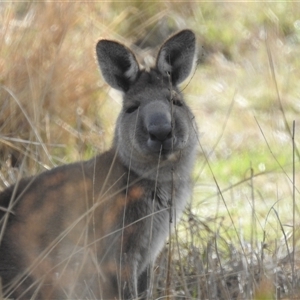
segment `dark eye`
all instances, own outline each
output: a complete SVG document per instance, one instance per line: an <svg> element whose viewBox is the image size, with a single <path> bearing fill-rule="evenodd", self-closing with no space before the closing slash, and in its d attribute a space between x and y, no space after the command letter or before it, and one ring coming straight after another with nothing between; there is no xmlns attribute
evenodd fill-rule
<svg viewBox="0 0 300 300"><path fill-rule="evenodd" d="M171 103L172 103L177 106L181 107L183 104L181 100L179 95L178 94L175 90L172 90L171 95Z"/></svg>
<svg viewBox="0 0 300 300"><path fill-rule="evenodd" d="M132 113L138 109L140 107L137 105L132 105L134 106L130 106L127 108L125 110L126 113Z"/></svg>
<svg viewBox="0 0 300 300"><path fill-rule="evenodd" d="M172 99L173 104L180 107L183 105L181 101L178 99Z"/></svg>

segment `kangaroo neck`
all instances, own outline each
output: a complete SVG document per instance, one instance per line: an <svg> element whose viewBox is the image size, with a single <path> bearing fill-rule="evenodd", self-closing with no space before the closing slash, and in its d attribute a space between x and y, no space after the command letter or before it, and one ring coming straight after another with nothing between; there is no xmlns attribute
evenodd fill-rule
<svg viewBox="0 0 300 300"><path fill-rule="evenodd" d="M135 155L131 155L123 151L117 147L113 147L115 152L117 152L117 156L121 164L123 164L131 174L135 174L137 178L141 178L161 182L170 182L177 179L178 168L180 164L177 159L173 161L164 157L157 157L157 160L147 157L140 157Z"/></svg>

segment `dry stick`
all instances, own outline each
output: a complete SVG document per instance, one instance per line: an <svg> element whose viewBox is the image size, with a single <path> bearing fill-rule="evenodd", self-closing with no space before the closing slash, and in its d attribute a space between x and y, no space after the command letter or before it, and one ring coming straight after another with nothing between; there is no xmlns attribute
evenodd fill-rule
<svg viewBox="0 0 300 300"><path fill-rule="evenodd" d="M87 231L89 221L91 218L94 222L94 211L93 211L90 216L86 216L86 229L83 229L74 248L73 249L70 256L69 255L69 259L62 270L61 273L62 274L67 271L69 264L71 264L72 252L73 254L76 248L79 244L82 237L84 236L84 245L88 245L88 229ZM80 142L79 149L79 153L81 164L80 162L82 175L84 185L85 197L86 210L88 210L89 206L88 201L88 189L86 183L86 177L83 164L82 157L83 140L80 135L79 138L79 144ZM84 267L84 263L85 259L83 260L82 260L81 264L77 266L77 270L76 275L74 278L76 278L75 282L76 282L81 272ZM77 112L77 129L79 133L81 128L81 123L82 123L80 115ZM75 287L74 283L68 292L69 295L73 295L74 290L76 286ZM95 250L95 253L97 253L97 246L96 242L94 246ZM94 196L93 199L93 205L95 204L94 201ZM98 271L98 275L99 277L99 273Z"/></svg>
<svg viewBox="0 0 300 300"><path fill-rule="evenodd" d="M267 38L268 36L266 31L266 40L265 38L267 52L269 61L269 63L271 70L272 77L275 87L280 110L282 114L284 121L285 127L291 137L293 138L293 134L291 131L290 127L289 127L287 119L285 115L278 87L277 82L273 60L271 52ZM300 158L300 153L298 149L296 148L295 147L295 151L297 154L298 158Z"/></svg>
<svg viewBox="0 0 300 300"><path fill-rule="evenodd" d="M278 220L280 227L281 230L283 234L285 243L287 248L288 255L288 259L292 269L293 269L293 263L292 259L291 254L288 243L288 239L284 230L283 225L281 221L277 211L274 207L275 204L279 202L277 201L272 207L270 210L270 211L273 210Z"/></svg>
<svg viewBox="0 0 300 300"><path fill-rule="evenodd" d="M293 151L293 205L293 250L292 271L292 276L293 282L292 287L293 289L296 281L295 274L295 266L294 262L295 254L295 208L296 210L295 203L295 154L297 153L298 158L300 158L300 154L298 149L296 147L294 138L295 134L295 121L293 121L293 129L292 133L291 130L289 126L288 127L288 122L285 115L279 93L274 67L273 61L269 45L266 38L266 45L272 76L276 91L279 105L281 111L284 119L285 127L287 130L292 139Z"/></svg>
<svg viewBox="0 0 300 300"><path fill-rule="evenodd" d="M295 270L295 242L296 244L295 237L295 213L296 209L295 192L296 192L295 185L296 185L295 178L295 134L295 120L293 121L292 140L292 149L293 155L292 153L293 161L293 205L293 246L292 251L293 255L292 262L293 263L292 270L292 286L293 292L296 287L297 277L296 279Z"/></svg>
<svg viewBox="0 0 300 300"><path fill-rule="evenodd" d="M196 73L198 65L200 65L200 61L198 59L195 63L195 65L192 76L191 75L188 81L185 86L181 89L181 93L182 92L187 88L194 77Z"/></svg>
<svg viewBox="0 0 300 300"><path fill-rule="evenodd" d="M222 138L228 123L229 119L230 116L233 110L233 107L235 103L235 96L237 91L235 89L230 105L226 114L226 117L224 122L221 127L222 127L222 129L219 135L216 139L216 141L212 147L211 148L210 152L207 155L206 153L207 159L212 155L212 154L215 150L221 139ZM206 159L205 159L200 169L199 176L197 177L199 177L203 170L206 164Z"/></svg>
<svg viewBox="0 0 300 300"><path fill-rule="evenodd" d="M296 192L295 171L295 154L297 150L295 143L295 121L293 121L293 131L291 134L292 142L293 150L292 148L293 154L293 178L291 179L283 168L283 167L275 156L264 134L262 129L259 124L256 118L254 117L257 124L264 139L271 154L275 160L278 165L291 183L292 183L293 189L293 243L293 250L292 257L291 257L287 242L286 236L282 226L280 222L281 231L283 232L288 252L288 254L292 270L292 281L293 279L292 288L292 290L296 281L295 274L295 263L294 265L295 259L295 218L296 202L295 198ZM279 221L279 217L273 206L272 206L271 210L272 209L274 210ZM262 259L263 257L263 250L264 248L262 246ZM265 238L265 232L264 237L263 241ZM274 77L275 79L275 75L274 73ZM299 193L298 189L297 190Z"/></svg>
<svg viewBox="0 0 300 300"><path fill-rule="evenodd" d="M165 292L166 298L168 300L170 299L171 281L171 273L172 243L171 237L172 231L173 207L174 185L174 170L172 167L171 174L172 183L171 190L171 197L169 205L169 235L168 256L167 274L166 283L166 288ZM172 87L171 74L172 73L168 72L168 76L170 88L170 99L171 119L171 134L172 138L171 149L173 153L174 142L173 137L174 122L173 113L174 112L173 108Z"/></svg>
<svg viewBox="0 0 300 300"><path fill-rule="evenodd" d="M279 224L281 232L282 232L287 251L287 259L290 264L292 270L293 266L292 256L291 254L288 243L288 239L284 230L283 225L279 217L277 210L274 208L275 206L281 200L277 200L272 206L268 212L266 217L265 224L264 228L265 228L270 214L271 214L271 211L274 211L275 214ZM264 232L264 237L263 242L265 239L265 229ZM293 286L293 283L291 283L291 286ZM277 247L276 248L277 250Z"/></svg>
<svg viewBox="0 0 300 300"><path fill-rule="evenodd" d="M153 230L153 225L155 209L155 204L157 193L157 187L159 172L161 158L162 152L162 146L161 144L158 160L157 169L155 181L154 193L152 201L151 221L150 230L149 241L148 252L148 256L151 256L150 263L150 267L148 268L148 272L147 276L151 275L150 276L150 278L148 280L149 285L148 287L149 291L147 294L147 299L150 298L151 298L152 292L152 287L153 277L152 279L153 271L152 272L153 265L153 261L151 251L152 236Z"/></svg>
<svg viewBox="0 0 300 300"><path fill-rule="evenodd" d="M254 118L258 126L263 137L270 152L275 161L286 177L293 186L295 190L297 190L298 193L300 193L300 190L296 188L295 183L294 185L292 180L284 169L283 167L278 160L271 149L271 148L264 134L262 129L257 120L255 116L254 117ZM256 175L255 176L262 174L266 174L268 172L263 172ZM296 148L295 146L295 150L297 150Z"/></svg>
<svg viewBox="0 0 300 300"><path fill-rule="evenodd" d="M2 291L2 281L0 276L0 300L3 300L4 298Z"/></svg>
<svg viewBox="0 0 300 300"><path fill-rule="evenodd" d="M250 172L251 170L250 182L251 190L252 208L252 217L251 236L251 254L250 265L252 268L254 263L253 260L253 253L255 248L254 245L254 239L256 240L254 236L257 232L256 226L255 209L254 185L253 179L254 171L252 167L251 165ZM252 276L250 276L251 281L250 282L249 286L251 286L251 289L254 290L254 284L255 283L251 282L254 277L254 267Z"/></svg>
<svg viewBox="0 0 300 300"><path fill-rule="evenodd" d="M169 228L169 235L168 254L168 259L167 272L166 285L166 289L165 293L166 295L166 299L168 300L170 299L171 291L171 270L172 252L172 242L171 238L172 232L172 218L173 200L173 185L172 187L172 195L170 201L169 211L170 215ZM173 182L173 174L174 174L172 169L172 184Z"/></svg>
<svg viewBox="0 0 300 300"><path fill-rule="evenodd" d="M92 205L95 206L96 202L95 190L96 184L96 165L97 159L95 159L93 164L93 168L92 185ZM95 215L95 211L93 211L92 214L92 220L93 226L92 224L93 229L93 233L94 241L96 238L96 228ZM97 272L98 282L100 288L99 289L101 292L102 290L100 285L101 279L101 272ZM97 252L97 244L96 242L94 246L95 252L96 254ZM98 263L96 263L97 268L99 267ZM101 293L101 297L102 297L102 293L100 292Z"/></svg>
<svg viewBox="0 0 300 300"><path fill-rule="evenodd" d="M120 257L119 268L119 278L121 284L122 282L122 259L123 243L125 224L125 220L126 208L128 193L130 177L132 160L133 148L133 146L132 145L130 156L130 160L128 168L128 172L126 188L124 202L123 218L122 222L121 241ZM139 107L138 107L135 125L134 130L134 139L135 137L138 120L139 112ZM118 290L119 288L119 294L120 298L122 298L121 289L122 288L120 284L119 285ZM118 148L116 151L116 155L117 157Z"/></svg>
<svg viewBox="0 0 300 300"><path fill-rule="evenodd" d="M219 232L220 226L217 232L214 237L214 241L216 252L217 259L220 267L221 279L220 278L221 291L224 292L225 295L222 296L225 296L226 294L226 298L224 299L231 299L229 289L226 283L226 279L224 271L218 249L217 237L219 234Z"/></svg>
<svg viewBox="0 0 300 300"><path fill-rule="evenodd" d="M178 231L176 226L175 232L176 244L177 248L179 261L180 271L181 273L178 279L180 280L183 287L184 288L185 296L186 297L189 299L193 298L192 297L188 289L188 287L185 278L184 279L185 274L182 261L181 258L179 242L178 235ZM176 220L175 221L176 223Z"/></svg>

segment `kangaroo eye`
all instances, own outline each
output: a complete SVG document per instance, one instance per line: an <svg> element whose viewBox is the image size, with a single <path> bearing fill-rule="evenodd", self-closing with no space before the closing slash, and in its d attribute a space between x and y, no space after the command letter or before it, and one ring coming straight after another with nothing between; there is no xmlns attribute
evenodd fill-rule
<svg viewBox="0 0 300 300"><path fill-rule="evenodd" d="M181 107L183 105L181 101L177 99L173 99L172 101L174 105Z"/></svg>
<svg viewBox="0 0 300 300"><path fill-rule="evenodd" d="M132 105L134 106L129 106L131 107L126 108L125 112L128 113L132 113L138 109L140 107L137 105Z"/></svg>
<svg viewBox="0 0 300 300"><path fill-rule="evenodd" d="M177 106L181 107L183 104L181 100L180 101L180 96L178 95L176 91L172 90L171 93L171 103L172 103Z"/></svg>

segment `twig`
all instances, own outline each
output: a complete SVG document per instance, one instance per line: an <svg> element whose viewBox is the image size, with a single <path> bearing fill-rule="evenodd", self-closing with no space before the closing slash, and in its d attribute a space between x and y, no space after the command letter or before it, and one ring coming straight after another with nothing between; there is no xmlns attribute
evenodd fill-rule
<svg viewBox="0 0 300 300"><path fill-rule="evenodd" d="M279 103L279 108L282 114L284 121L285 127L291 138L293 135L293 134L288 124L288 123L283 107L281 99L279 92L277 81L275 73L275 70L272 56L268 41L268 36L266 31L266 40L265 38L267 52L271 71L272 77L276 91L278 103ZM295 148L298 158L300 158L300 153L297 148Z"/></svg>
<svg viewBox="0 0 300 300"><path fill-rule="evenodd" d="M295 213L296 209L295 192L296 192L295 185L296 185L295 178L295 133L295 120L293 121L292 134L292 145L293 169L293 191L292 195L293 199L293 241L292 245L293 249L292 254L293 252L292 263L293 263L292 268L292 289L296 288L296 284L297 280L295 270L295 242L296 244L295 235Z"/></svg>

